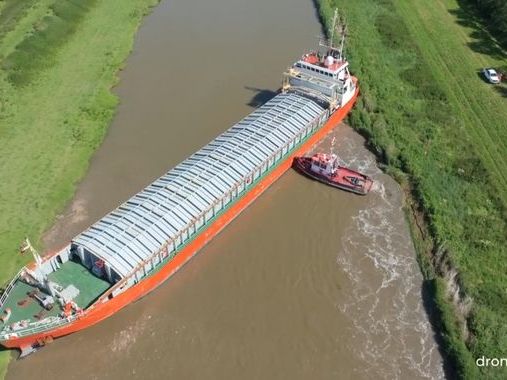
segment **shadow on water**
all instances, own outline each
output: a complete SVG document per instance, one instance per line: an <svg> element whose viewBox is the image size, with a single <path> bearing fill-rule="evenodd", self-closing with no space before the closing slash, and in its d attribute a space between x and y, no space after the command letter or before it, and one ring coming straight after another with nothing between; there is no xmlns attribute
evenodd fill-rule
<svg viewBox="0 0 507 380"><path fill-rule="evenodd" d="M278 92L267 89L260 89L255 87L245 86L244 88L255 93L255 94L250 100L247 104L249 106L253 108L255 108L259 107L277 95L277 93Z"/></svg>
<svg viewBox="0 0 507 380"><path fill-rule="evenodd" d="M444 351L445 344L441 333L442 329L440 325L441 317L439 314L437 306L435 302L435 291L436 291L434 282L430 280L423 280L421 291L421 294L424 308L428 317L433 333L433 339L437 342L437 346L443 361L443 367L445 375L445 378L451 380L458 379L456 367L453 362L449 357L448 353Z"/></svg>
<svg viewBox="0 0 507 380"><path fill-rule="evenodd" d="M503 59L507 58L507 54L506 53L498 41L486 30L481 19L476 16L477 10L465 0L458 0L459 7L461 8L449 10L449 12L456 17L456 22L460 25L472 29L470 36L474 41L472 41L467 44L473 51L490 56L495 59Z"/></svg>

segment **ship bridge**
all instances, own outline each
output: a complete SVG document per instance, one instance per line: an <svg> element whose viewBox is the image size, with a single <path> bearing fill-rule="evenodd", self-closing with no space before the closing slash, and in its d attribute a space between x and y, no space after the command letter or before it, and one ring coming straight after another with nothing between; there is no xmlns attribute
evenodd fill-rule
<svg viewBox="0 0 507 380"><path fill-rule="evenodd" d="M274 166L299 143L325 120L327 111L311 99L294 93L279 94L154 182L83 232L72 241L71 251L73 255L78 255L83 263L90 268L98 263L101 267L105 266L107 277L113 283L132 274L137 282L152 270L162 261L175 255L180 247L195 235L210 221Z"/></svg>

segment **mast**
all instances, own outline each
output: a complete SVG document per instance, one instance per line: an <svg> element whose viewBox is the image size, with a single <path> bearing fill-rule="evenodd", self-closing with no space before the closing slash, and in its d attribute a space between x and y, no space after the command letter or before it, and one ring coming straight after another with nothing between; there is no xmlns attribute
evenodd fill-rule
<svg viewBox="0 0 507 380"><path fill-rule="evenodd" d="M341 37L339 53L340 55L340 59L343 59L343 52L344 48L345 38L347 34L347 25L344 17L342 14L340 22L340 33Z"/></svg>
<svg viewBox="0 0 507 380"><path fill-rule="evenodd" d="M36 250L34 249L29 240L27 236L20 247L20 253L25 253L26 251L30 251L37 265L37 269L41 269L42 260L40 256Z"/></svg>
<svg viewBox="0 0 507 380"><path fill-rule="evenodd" d="M336 27L336 24L338 16L338 10L336 7L334 10L334 14L331 29L329 33L330 35L330 47L333 48L334 44L334 35Z"/></svg>
<svg viewBox="0 0 507 380"><path fill-rule="evenodd" d="M36 269L35 273L27 270L27 271L36 281L44 283L47 281L47 277L45 273L42 269L42 259L38 252L34 248L28 238L27 236L20 246L20 253L23 254L28 251L30 251L33 257L36 264Z"/></svg>
<svg viewBox="0 0 507 380"><path fill-rule="evenodd" d="M345 19L343 15L340 15L337 8L335 8L332 23L327 33L327 40L325 36L320 38L319 45L328 49L335 51L339 53L339 59L343 59L343 55L345 44L345 39L347 35L347 27ZM340 41L339 46L335 46L335 38L338 34L340 37Z"/></svg>

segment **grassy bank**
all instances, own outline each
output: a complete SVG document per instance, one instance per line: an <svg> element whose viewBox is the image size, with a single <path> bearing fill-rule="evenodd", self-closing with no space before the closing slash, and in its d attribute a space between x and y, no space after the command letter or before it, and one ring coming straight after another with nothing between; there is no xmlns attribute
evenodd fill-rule
<svg viewBox="0 0 507 380"><path fill-rule="evenodd" d="M507 356L507 251L507 103L505 86L493 86L485 84L476 72L483 66L505 66L505 55L458 5L455 0L434 0L431 5L424 1L382 0L316 0L323 20L329 24L334 6L345 12L350 32L348 53L352 68L360 80L362 95L350 118L351 124L368 138L369 144L385 165L386 170L401 182L413 202L409 206L419 259L438 316L436 321L447 354L460 378L506 378L507 368L476 368L474 359L481 356L501 358Z"/></svg>
<svg viewBox="0 0 507 380"><path fill-rule="evenodd" d="M131 49L134 34L143 16L158 0L0 0L0 211L0 284L4 284L28 258L18 256L17 247L26 234L36 243L41 235L72 195L76 184L86 171L90 157L102 140L117 105L117 99L110 90L117 80L116 73ZM0 351L0 377L2 379L10 353Z"/></svg>

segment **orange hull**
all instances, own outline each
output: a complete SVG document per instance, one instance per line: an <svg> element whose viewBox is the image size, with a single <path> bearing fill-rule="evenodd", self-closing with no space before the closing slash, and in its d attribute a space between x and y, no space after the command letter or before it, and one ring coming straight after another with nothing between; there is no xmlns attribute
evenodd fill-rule
<svg viewBox="0 0 507 380"><path fill-rule="evenodd" d="M51 341L55 338L67 335L93 325L110 316L129 304L149 293L165 281L176 272L187 262L204 246L270 186L274 182L291 167L294 157L304 153L320 140L348 114L355 102L360 89L356 88L356 92L346 106L335 111L322 127L273 170L260 180L259 183L208 226L206 230L185 246L173 259L162 267L159 271L120 294L104 303L98 303L89 307L80 318L65 326L24 337L14 338L1 342L3 346L10 348L18 348L22 350L37 346L41 346Z"/></svg>

